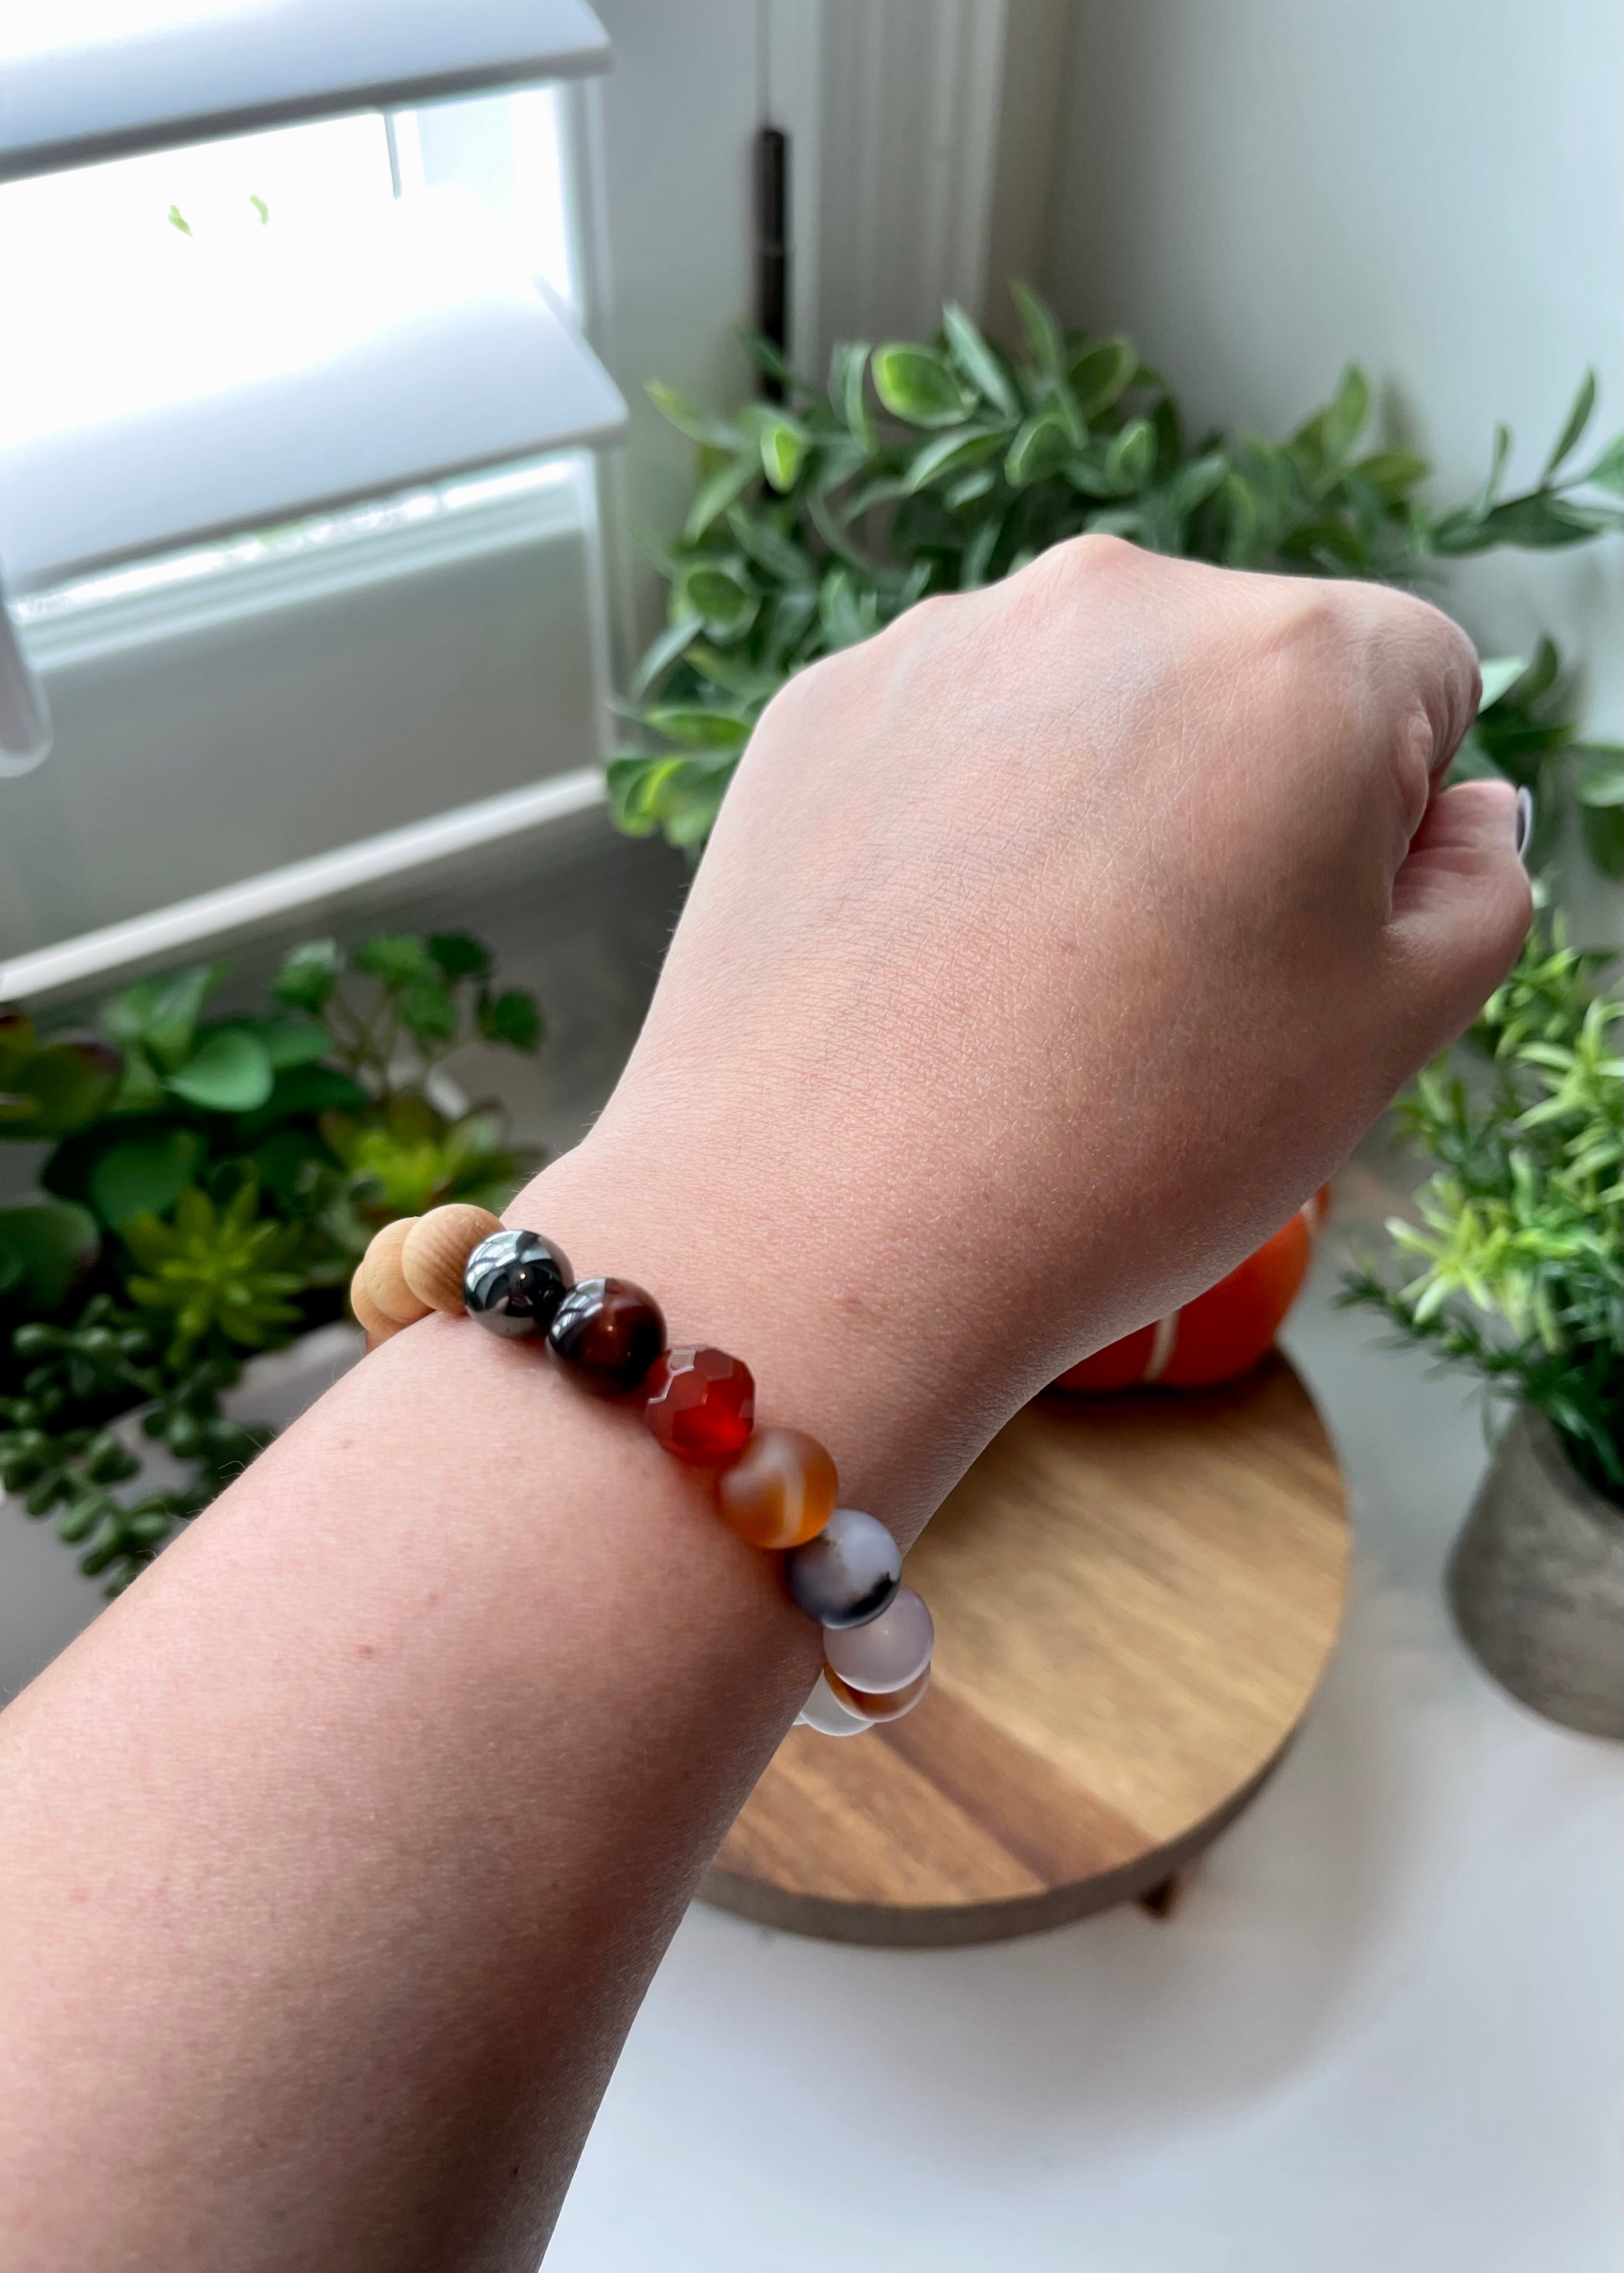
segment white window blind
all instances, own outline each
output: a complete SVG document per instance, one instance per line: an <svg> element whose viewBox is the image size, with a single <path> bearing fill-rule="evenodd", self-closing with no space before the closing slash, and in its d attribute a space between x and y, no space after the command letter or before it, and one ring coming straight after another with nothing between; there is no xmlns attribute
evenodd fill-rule
<svg viewBox="0 0 1624 2273"><path fill-rule="evenodd" d="M56 754L26 779L0 784L0 994L66 985L333 896L346 879L399 873L595 799L606 671L595 480L580 454L618 436L625 406L574 325L580 235L558 94L550 86L360 116L326 116L362 94L402 99L602 67L608 42L584 5L374 6L367 0L228 8L126 0L119 9L62 8L34 43L21 79L9 73L0 175L0 232L25 346L0 367L0 557L26 652L57 716ZM199 130L293 115L314 122L170 148ZM137 154L42 176L40 154Z"/></svg>
<svg viewBox="0 0 1624 2273"><path fill-rule="evenodd" d="M0 179L58 169L135 150L191 143L287 121L408 107L480 89L531 84L605 70L610 61L609 40L584 0L49 0L49 4L11 7L0 20Z"/></svg>

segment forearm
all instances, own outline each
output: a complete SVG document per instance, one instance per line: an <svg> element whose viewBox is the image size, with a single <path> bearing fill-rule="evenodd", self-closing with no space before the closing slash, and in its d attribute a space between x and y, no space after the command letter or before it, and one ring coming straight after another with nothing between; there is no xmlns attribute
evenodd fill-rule
<svg viewBox="0 0 1624 2273"><path fill-rule="evenodd" d="M703 1483L665 1457L631 1412L595 1403L537 1352L436 1317L394 1339L344 1380L4 1716L0 1833L6 2052L0 2093L1 2226L19 2264L221 2269L513 2264L536 2254L643 1987L705 1864L813 1680L819 1636L782 1597L771 1565L718 1522ZM581 1270L641 1267L635 1207L611 1204L581 1162L560 1164L514 1214L556 1234ZM789 1333L759 1366L770 1416L819 1427L816 1404L784 1401L804 1356ZM732 1339L728 1317L692 1312L680 1278L662 1279L673 1333Z"/></svg>

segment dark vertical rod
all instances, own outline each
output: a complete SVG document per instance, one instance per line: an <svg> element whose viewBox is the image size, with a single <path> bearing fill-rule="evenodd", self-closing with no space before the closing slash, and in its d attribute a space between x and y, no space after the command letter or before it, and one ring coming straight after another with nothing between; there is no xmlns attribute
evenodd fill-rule
<svg viewBox="0 0 1624 2273"><path fill-rule="evenodd" d="M787 350L789 333L790 139L784 131L766 125L758 131L755 144L755 327L782 354ZM783 384L769 373L763 373L760 390L767 400L782 401Z"/></svg>

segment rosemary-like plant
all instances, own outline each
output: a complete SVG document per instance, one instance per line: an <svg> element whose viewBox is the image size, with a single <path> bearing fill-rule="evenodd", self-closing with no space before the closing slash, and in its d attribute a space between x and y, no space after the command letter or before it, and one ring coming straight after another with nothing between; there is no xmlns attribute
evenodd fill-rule
<svg viewBox="0 0 1624 2273"><path fill-rule="evenodd" d="M1398 1257L1419 1267L1402 1282L1366 1265L1347 1280L1343 1301L1371 1307L1442 1361L1476 1371L1493 1398L1525 1402L1548 1417L1581 1475L1624 1509L1624 1069L1616 1031L1624 1006L1599 984L1608 956L1568 946L1559 919L1537 922L1514 974L1489 1001L1463 1049L1424 1072L1396 1108L1402 1126L1439 1167L1418 1196L1418 1225L1397 1219L1387 1226Z"/></svg>

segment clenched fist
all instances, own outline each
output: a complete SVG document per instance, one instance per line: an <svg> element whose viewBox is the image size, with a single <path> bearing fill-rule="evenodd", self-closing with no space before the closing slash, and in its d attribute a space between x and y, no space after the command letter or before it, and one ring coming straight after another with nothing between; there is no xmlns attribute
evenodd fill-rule
<svg viewBox="0 0 1624 2273"><path fill-rule="evenodd" d="M1375 587L1250 575L1154 556L1111 538L1082 537L985 591L924 603L881 635L796 678L764 715L704 856L642 1039L597 1131L515 1213L570 1233L573 1191L613 1195L619 1267L675 1294L674 1333L714 1334L752 1353L767 1411L817 1418L854 1489L903 1530L915 1528L1003 1417L1066 1364L1207 1286L1279 1223L1342 1160L1401 1082L1463 1027L1512 962L1530 914L1509 788L1437 785L1477 707L1477 663L1465 636L1431 606Z"/></svg>

